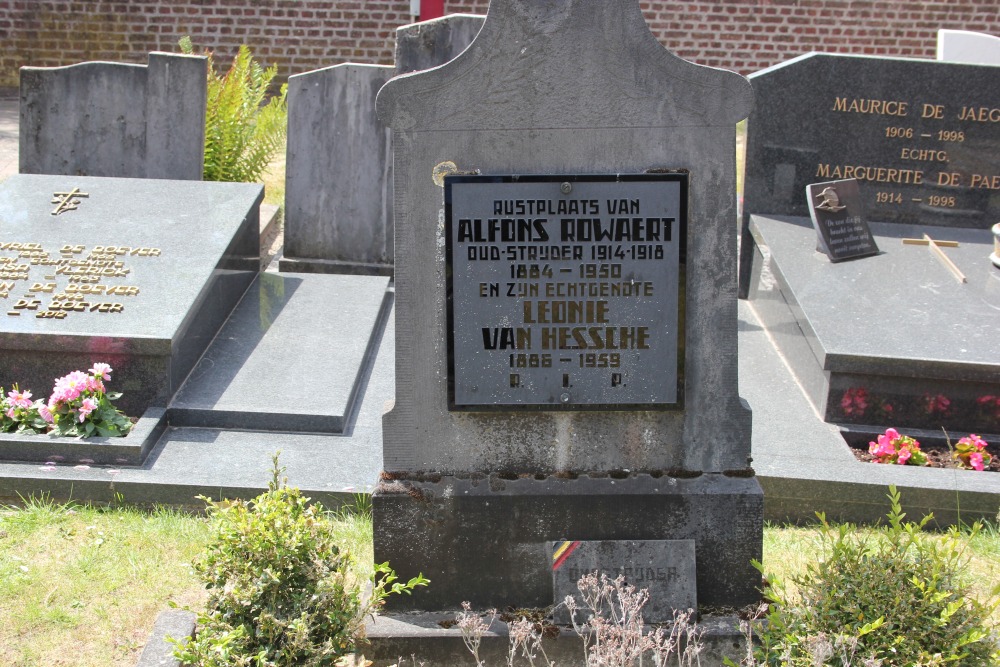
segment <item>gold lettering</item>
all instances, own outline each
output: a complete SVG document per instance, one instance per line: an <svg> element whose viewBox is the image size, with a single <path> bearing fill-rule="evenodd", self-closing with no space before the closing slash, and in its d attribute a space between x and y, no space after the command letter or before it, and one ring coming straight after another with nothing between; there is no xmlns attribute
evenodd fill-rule
<svg viewBox="0 0 1000 667"><path fill-rule="evenodd" d="M937 185L954 186L960 186L960 178L961 174L957 172L938 172Z"/></svg>
<svg viewBox="0 0 1000 667"><path fill-rule="evenodd" d="M900 159L906 160L927 161L947 162L948 160L946 151L940 150L908 148L901 148Z"/></svg>
<svg viewBox="0 0 1000 667"><path fill-rule="evenodd" d="M923 174L922 170L889 168L861 165L832 165L820 163L817 168L816 177L836 180L853 178L862 181L918 185L923 183Z"/></svg>
<svg viewBox="0 0 1000 667"><path fill-rule="evenodd" d="M1000 175L973 174L971 177L970 186L974 188L996 190L1000 190Z"/></svg>
<svg viewBox="0 0 1000 667"><path fill-rule="evenodd" d="M851 99L848 103L848 98L836 97L832 111L839 112L904 117L908 115L908 103L903 101L868 99Z"/></svg>
<svg viewBox="0 0 1000 667"><path fill-rule="evenodd" d="M930 119L944 119L944 105L925 104L922 105L921 118Z"/></svg>
<svg viewBox="0 0 1000 667"><path fill-rule="evenodd" d="M963 106L958 115L958 119L963 121L984 122L996 123L1000 121L1000 108L979 107L967 106Z"/></svg>

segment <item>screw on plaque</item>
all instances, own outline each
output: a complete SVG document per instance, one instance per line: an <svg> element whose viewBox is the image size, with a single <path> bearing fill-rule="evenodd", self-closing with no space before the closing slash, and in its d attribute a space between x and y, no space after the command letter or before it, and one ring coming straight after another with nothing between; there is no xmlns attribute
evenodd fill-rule
<svg viewBox="0 0 1000 667"><path fill-rule="evenodd" d="M572 191L572 184L569 182L563 182L560 186L561 193L566 194L570 194Z"/></svg>
<svg viewBox="0 0 1000 667"><path fill-rule="evenodd" d="M570 394L568 393L562 393L560 397L561 402L564 403L569 403L571 398Z"/></svg>

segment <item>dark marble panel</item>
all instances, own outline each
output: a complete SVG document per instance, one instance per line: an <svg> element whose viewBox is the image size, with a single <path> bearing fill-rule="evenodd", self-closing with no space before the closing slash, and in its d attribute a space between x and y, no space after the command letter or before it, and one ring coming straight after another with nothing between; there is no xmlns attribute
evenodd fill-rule
<svg viewBox="0 0 1000 667"><path fill-rule="evenodd" d="M988 227L1000 219L1000 200L995 195L1000 189L1000 67L926 61L815 53L751 74L756 104L748 123L745 213L807 215L806 184L852 177L859 179L863 205L870 220L941 226ZM878 197L878 193L898 193L902 197ZM952 204L932 197L954 197Z"/></svg>
<svg viewBox="0 0 1000 667"><path fill-rule="evenodd" d="M748 295L751 242L747 226L749 214L808 216L805 188L810 183L853 178L859 181L862 205L868 220L933 226L989 228L1000 216L1000 67L931 61L812 53L750 75L756 106L748 121L744 203L743 247L741 252L740 297Z"/></svg>

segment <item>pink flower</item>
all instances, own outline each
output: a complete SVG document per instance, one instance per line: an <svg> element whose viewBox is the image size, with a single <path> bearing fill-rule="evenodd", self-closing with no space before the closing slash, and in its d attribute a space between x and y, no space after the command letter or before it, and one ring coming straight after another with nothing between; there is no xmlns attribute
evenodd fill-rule
<svg viewBox="0 0 1000 667"><path fill-rule="evenodd" d="M39 406L39 414L45 421L49 423L53 423L53 416L51 411L49 407L43 404Z"/></svg>
<svg viewBox="0 0 1000 667"><path fill-rule="evenodd" d="M80 371L74 371L69 374L56 380L51 400L60 401L72 401L79 397L82 391L87 390L88 382L93 379Z"/></svg>
<svg viewBox="0 0 1000 667"><path fill-rule="evenodd" d="M878 437L877 442L870 442L869 450L871 454L879 458L890 457L896 453L896 449L894 441L899 438L899 434L895 429L889 428L886 432Z"/></svg>
<svg viewBox="0 0 1000 667"><path fill-rule="evenodd" d="M911 452L909 448L904 448L899 451L897 462L900 465L905 465L911 456Z"/></svg>
<svg viewBox="0 0 1000 667"><path fill-rule="evenodd" d="M969 455L969 463L971 467L978 471L983 471L984 467L983 454L977 451Z"/></svg>
<svg viewBox="0 0 1000 667"><path fill-rule="evenodd" d="M109 364L105 363L96 363L87 371L96 377L98 376L104 380L110 380L110 372L113 370Z"/></svg>
<svg viewBox="0 0 1000 667"><path fill-rule="evenodd" d="M31 406L30 398L33 394L29 391L22 392L22 391L15 390L8 393L8 397L12 406L16 407L27 408Z"/></svg>
<svg viewBox="0 0 1000 667"><path fill-rule="evenodd" d="M78 410L79 420L82 423L89 414L95 410L98 406L97 402L90 398L84 398Z"/></svg>
<svg viewBox="0 0 1000 667"><path fill-rule="evenodd" d="M976 447L980 452L988 445L979 435L975 434L969 434L968 439L969 443ZM965 438L962 439L965 440Z"/></svg>
<svg viewBox="0 0 1000 667"><path fill-rule="evenodd" d="M6 411L6 416L10 419L15 419L15 409L12 407Z"/></svg>

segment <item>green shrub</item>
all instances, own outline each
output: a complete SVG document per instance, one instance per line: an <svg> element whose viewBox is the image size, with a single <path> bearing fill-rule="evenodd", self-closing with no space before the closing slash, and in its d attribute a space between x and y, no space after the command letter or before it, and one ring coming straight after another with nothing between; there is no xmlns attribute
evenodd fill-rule
<svg viewBox="0 0 1000 667"><path fill-rule="evenodd" d="M276 153L282 148L287 131L287 85L282 85L279 95L271 97L265 104L269 87L277 72L275 65L265 69L253 59L250 49L243 44L227 73L221 75L216 71L212 52L206 52L209 62L204 166L203 179L209 181L257 182ZM190 37L180 39L180 48L184 54L194 53Z"/></svg>
<svg viewBox="0 0 1000 667"><path fill-rule="evenodd" d="M364 618L378 609L388 595L408 592L428 582L421 576L400 584L387 564L376 565L367 598L362 588L366 581L353 578L351 571L352 558L335 544L332 531L333 523L318 505L312 503L296 488L280 483L276 455L274 478L267 491L251 501L207 502L214 533L203 558L195 563L195 569L209 590L208 610L199 614L197 636L185 645L178 644L174 654L186 664L208 667L237 666L269 667L334 665L338 657L350 653L363 638Z"/></svg>
<svg viewBox="0 0 1000 667"><path fill-rule="evenodd" d="M1000 644L995 629L990 629L988 617L997 607L996 592L987 604L974 599L963 580L967 561L963 550L968 539L957 527L937 537L921 532L932 516L926 516L918 523L903 521L899 493L890 486L889 525L883 530L862 533L853 525L830 525L820 513L821 558L808 566L805 573L790 578L789 585L776 580L769 580L770 610L758 631L759 641L752 664L792 666L835 665L885 665L902 666L965 665L978 667L1000 663ZM978 523L971 529L974 536L981 528Z"/></svg>

